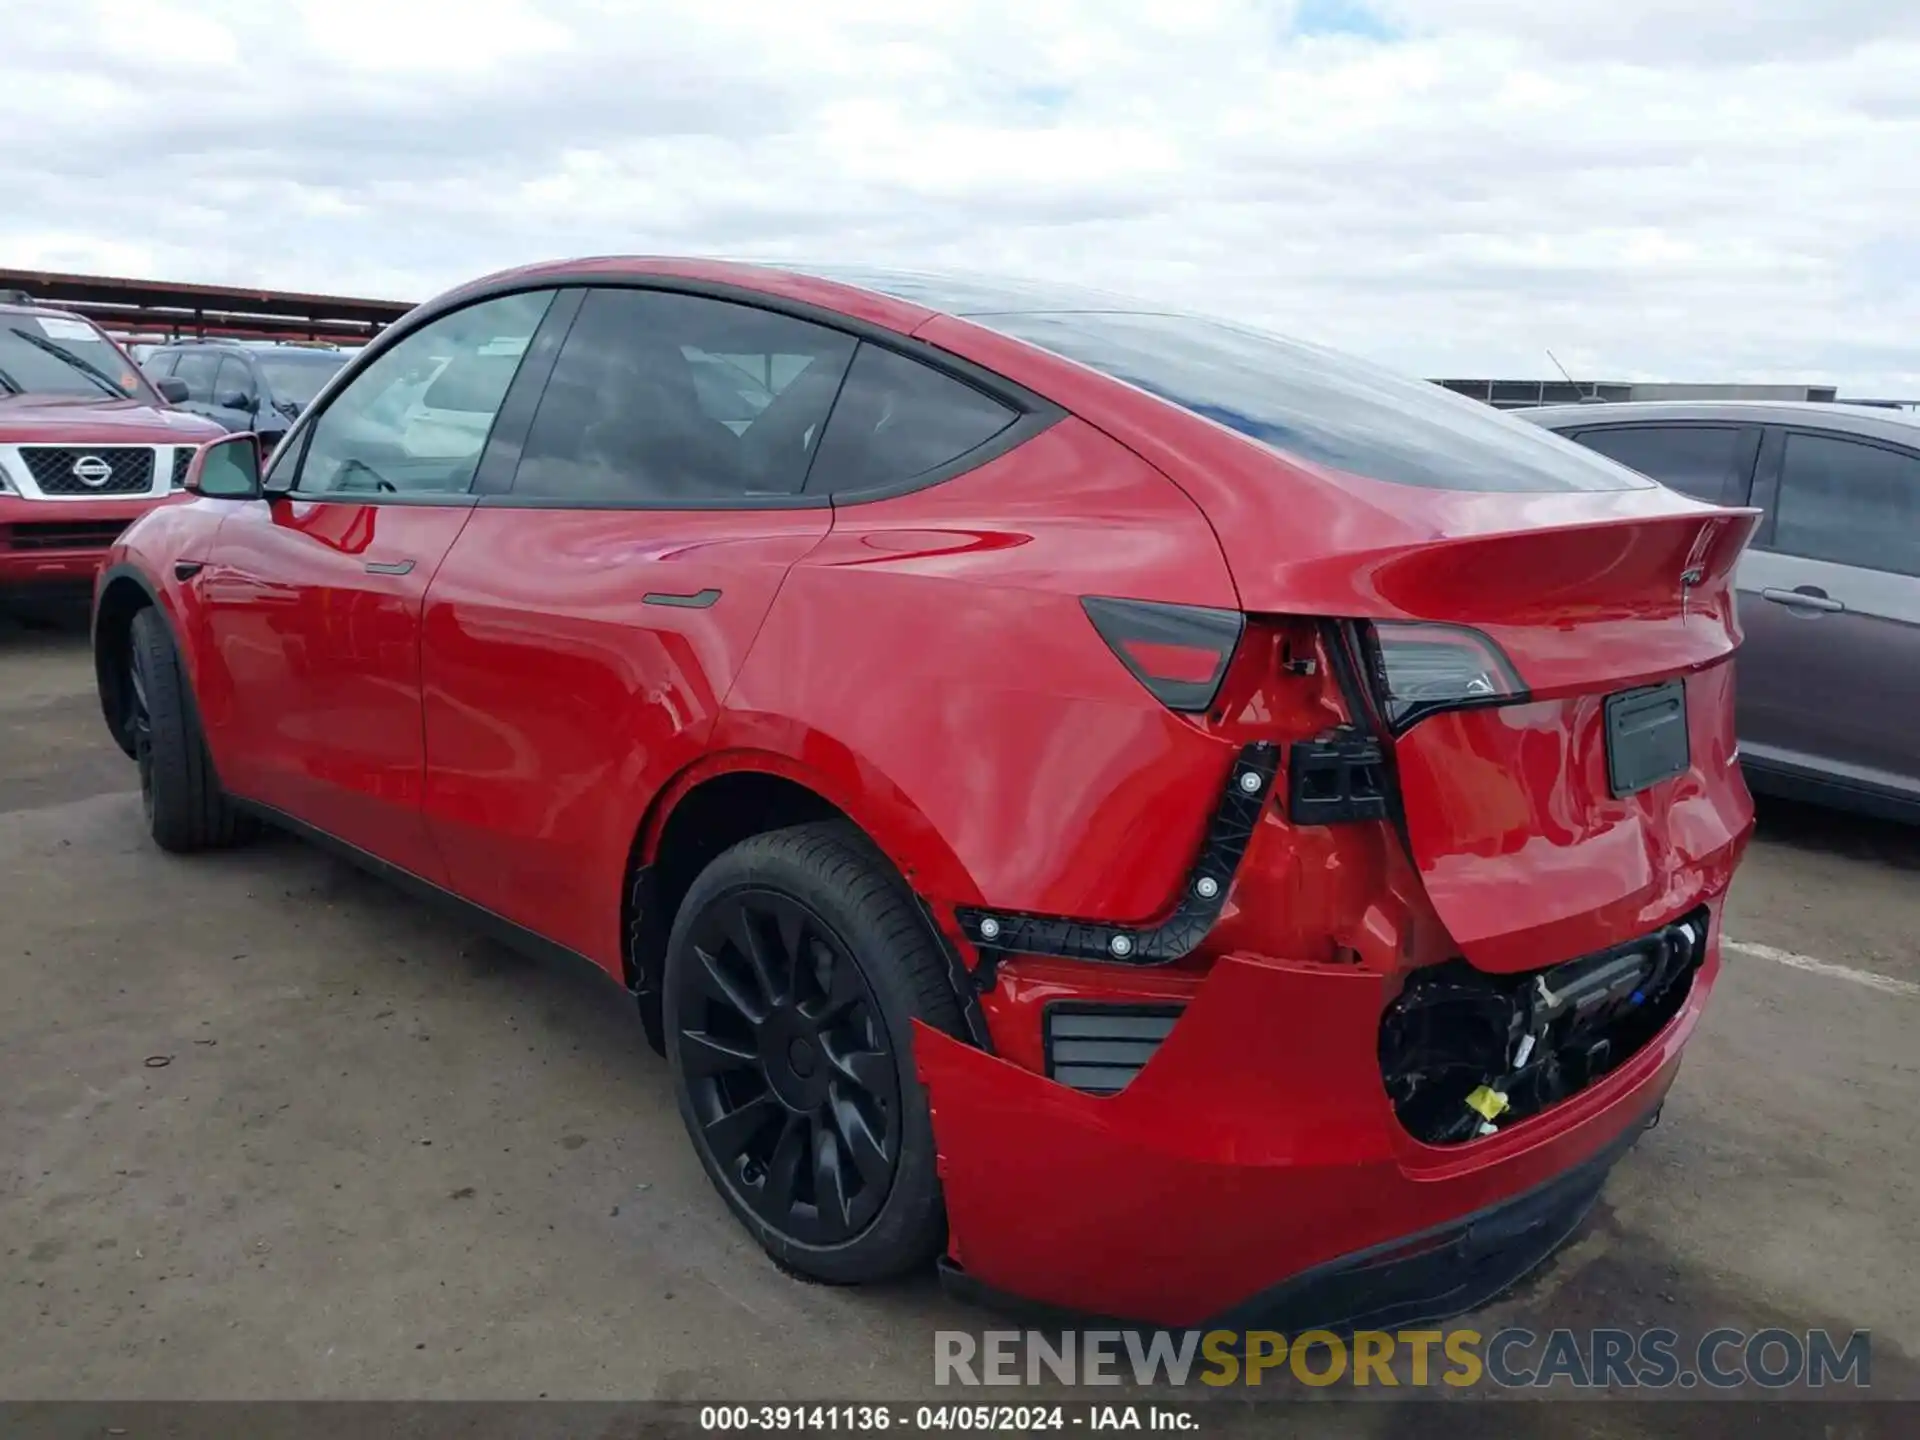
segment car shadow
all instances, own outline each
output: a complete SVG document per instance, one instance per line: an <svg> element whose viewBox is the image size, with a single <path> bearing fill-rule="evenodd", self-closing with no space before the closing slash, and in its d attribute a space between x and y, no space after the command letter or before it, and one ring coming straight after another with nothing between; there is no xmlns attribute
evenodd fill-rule
<svg viewBox="0 0 1920 1440"><path fill-rule="evenodd" d="M1874 861L1900 870L1920 870L1920 826L1908 825L1805 802L1769 796L1756 796L1757 838L1765 842L1789 846L1804 851L1831 854L1846 858Z"/></svg>
<svg viewBox="0 0 1920 1440"><path fill-rule="evenodd" d="M91 615L90 600L84 596L68 599L0 599L0 654L24 654L40 651L49 653L70 651L88 641Z"/></svg>

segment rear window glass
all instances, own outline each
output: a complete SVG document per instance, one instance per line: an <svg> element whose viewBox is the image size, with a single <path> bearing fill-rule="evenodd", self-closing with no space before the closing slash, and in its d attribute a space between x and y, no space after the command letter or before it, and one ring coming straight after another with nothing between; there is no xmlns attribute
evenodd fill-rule
<svg viewBox="0 0 1920 1440"><path fill-rule="evenodd" d="M1492 492L1608 491L1650 488L1648 480L1538 427L1424 381L1406 378L1328 349L1201 317L1120 312L976 313L977 323L1089 366L1305 461L1374 479L1434 489Z"/></svg>

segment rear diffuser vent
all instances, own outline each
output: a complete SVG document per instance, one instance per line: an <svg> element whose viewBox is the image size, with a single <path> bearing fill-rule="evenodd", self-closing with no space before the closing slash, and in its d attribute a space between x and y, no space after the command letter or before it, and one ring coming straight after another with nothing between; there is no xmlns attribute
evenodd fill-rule
<svg viewBox="0 0 1920 1440"><path fill-rule="evenodd" d="M1049 1006L1045 1014L1044 1035L1047 1075L1061 1084L1092 1094L1114 1094L1125 1088L1158 1050L1181 1014L1181 1007L1060 1003Z"/></svg>

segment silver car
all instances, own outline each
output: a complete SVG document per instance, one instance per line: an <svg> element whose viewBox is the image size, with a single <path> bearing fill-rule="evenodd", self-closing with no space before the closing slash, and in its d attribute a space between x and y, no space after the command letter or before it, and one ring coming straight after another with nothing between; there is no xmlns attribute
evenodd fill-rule
<svg viewBox="0 0 1920 1440"><path fill-rule="evenodd" d="M1758 506L1767 514L1736 575L1745 639L1738 663L1738 727L1742 757L1752 788L1920 823L1920 416L1896 410L1825 403L1674 401L1539 407L1514 412L1688 495L1714 503Z"/></svg>

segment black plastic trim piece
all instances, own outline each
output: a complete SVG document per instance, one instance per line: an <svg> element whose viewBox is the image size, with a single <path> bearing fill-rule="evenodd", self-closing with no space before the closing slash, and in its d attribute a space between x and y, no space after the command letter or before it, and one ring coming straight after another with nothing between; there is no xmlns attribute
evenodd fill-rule
<svg viewBox="0 0 1920 1440"><path fill-rule="evenodd" d="M1294 742L1290 748L1288 771L1288 819L1296 825L1320 825L1391 819L1385 754L1377 738L1351 728L1340 728L1313 739Z"/></svg>
<svg viewBox="0 0 1920 1440"><path fill-rule="evenodd" d="M1185 1007L1181 1004L1105 1003L1089 1001L1054 1001L1045 1007L1041 1026L1046 1077L1083 1093L1102 1095L1119 1093L1142 1071L1173 1030Z"/></svg>
<svg viewBox="0 0 1920 1440"><path fill-rule="evenodd" d="M1388 757L1380 773L1386 792L1389 819L1409 861L1416 855L1394 764L1384 717L1376 707L1372 690L1361 679L1359 668L1363 647L1358 622L1327 620L1321 622L1321 638L1354 728L1380 745L1383 755Z"/></svg>
<svg viewBox="0 0 1920 1440"><path fill-rule="evenodd" d="M1126 926L1108 922L957 906L954 914L967 938L981 951L983 969L1003 954L1046 955L1133 965L1162 965L1178 960L1196 948L1217 922L1279 769L1279 753L1271 742L1260 741L1243 746L1231 768L1196 862L1185 878L1180 898L1163 918L1147 926ZM1247 789L1247 776L1258 782Z"/></svg>
<svg viewBox="0 0 1920 1440"><path fill-rule="evenodd" d="M732 496L718 495L678 498L670 500L619 500L604 498L574 498L505 493L490 493L477 496L477 503L482 507L550 511L569 511L699 513L716 511L825 510L832 508L833 499L827 495L780 494Z"/></svg>
<svg viewBox="0 0 1920 1440"><path fill-rule="evenodd" d="M976 1047L990 1054L997 1053L978 998L990 986L991 971L985 964L977 974L969 974L957 949L943 930L930 906L916 891L912 891L914 900L945 963L949 986L962 1012L969 1036ZM977 983L983 978L988 979L988 986Z"/></svg>
<svg viewBox="0 0 1920 1440"><path fill-rule="evenodd" d="M177 561L172 568L176 580L183 582L189 581L199 574L204 567L204 563L197 561Z"/></svg>
<svg viewBox="0 0 1920 1440"><path fill-rule="evenodd" d="M406 493L347 491L302 492L295 489L265 492L262 497L270 501L296 501L307 504L349 504L357 507L372 506L395 506L453 508L473 508L477 498L470 490Z"/></svg>
<svg viewBox="0 0 1920 1440"><path fill-rule="evenodd" d="M557 292L536 330L497 412L471 486L474 496L500 496L510 492L539 406L565 340L569 334L588 292L583 289L562 289Z"/></svg>

